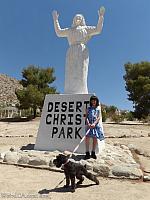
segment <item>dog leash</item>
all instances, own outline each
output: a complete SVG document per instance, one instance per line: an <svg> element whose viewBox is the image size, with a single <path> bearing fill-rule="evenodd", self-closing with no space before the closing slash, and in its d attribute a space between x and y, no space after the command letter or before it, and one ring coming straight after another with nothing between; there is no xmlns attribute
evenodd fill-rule
<svg viewBox="0 0 150 200"><path fill-rule="evenodd" d="M86 133L82 139L81 138L80 142L75 148L72 153L72 154L69 155L71 155L70 158L73 154L74 152L75 153L79 147L79 145L83 142L85 138L88 134L90 130L89 128Z"/></svg>
<svg viewBox="0 0 150 200"><path fill-rule="evenodd" d="M65 178L64 176L63 180L60 181L54 189L55 189L62 183L64 183L62 182L66 179Z"/></svg>

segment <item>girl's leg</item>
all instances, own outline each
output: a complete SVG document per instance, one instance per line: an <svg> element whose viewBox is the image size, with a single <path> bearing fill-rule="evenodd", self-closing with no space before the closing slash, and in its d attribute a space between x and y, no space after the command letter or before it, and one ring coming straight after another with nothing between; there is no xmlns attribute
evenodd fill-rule
<svg viewBox="0 0 150 200"><path fill-rule="evenodd" d="M97 145L97 138L95 136L93 139L93 143L92 150L91 157L95 159L97 158L95 154L95 150Z"/></svg>
<svg viewBox="0 0 150 200"><path fill-rule="evenodd" d="M85 140L86 148L86 152L89 152L89 145L90 137L88 137L86 136Z"/></svg>
<svg viewBox="0 0 150 200"><path fill-rule="evenodd" d="M93 145L92 150L94 153L97 145L97 138L95 136L93 139Z"/></svg>
<svg viewBox="0 0 150 200"><path fill-rule="evenodd" d="M89 149L89 145L90 137L87 137L86 135L85 142L86 148L86 152L85 159L89 159L90 157Z"/></svg>

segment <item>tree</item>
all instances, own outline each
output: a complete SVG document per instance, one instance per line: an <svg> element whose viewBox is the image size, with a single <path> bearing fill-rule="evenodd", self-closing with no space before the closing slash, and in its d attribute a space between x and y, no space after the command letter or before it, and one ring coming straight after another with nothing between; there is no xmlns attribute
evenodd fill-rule
<svg viewBox="0 0 150 200"><path fill-rule="evenodd" d="M118 110L116 106L110 105L112 106L107 106L106 109L107 116L108 118L112 118L113 115L116 114L116 113Z"/></svg>
<svg viewBox="0 0 150 200"><path fill-rule="evenodd" d="M134 115L132 111L128 111L130 112L126 112L125 117L126 120L129 121L133 121L134 119Z"/></svg>
<svg viewBox="0 0 150 200"><path fill-rule="evenodd" d="M128 63L124 65L126 74L124 76L124 80L126 81L126 85L125 87L128 92L129 92L128 97L129 95L128 99L133 102L135 110L134 111L134 115L139 119L147 117L150 113L150 62L143 62L139 63L135 63L135 64Z"/></svg>
<svg viewBox="0 0 150 200"><path fill-rule="evenodd" d="M102 118L102 122L105 122L107 118L106 109L105 110L106 106L107 105L101 104L101 110Z"/></svg>
<svg viewBox="0 0 150 200"><path fill-rule="evenodd" d="M101 105L102 109L102 120L104 123L107 119L112 120L113 120L113 116L114 116L118 115L119 117L119 113L120 113L117 107L112 105L110 106L108 106L103 104Z"/></svg>
<svg viewBox="0 0 150 200"><path fill-rule="evenodd" d="M19 82L23 85L23 89L21 90L17 90L16 93L18 99L20 103L19 107L22 109L25 109L32 108L34 112L34 119L36 116L36 112L37 108L40 108L41 109L43 105L45 95L48 94L52 94L57 93L55 87L50 87L50 84L56 79L53 75L54 71L54 69L49 67L47 68L43 68L37 67L33 65L29 65L27 68L23 69L22 73L23 79Z"/></svg>

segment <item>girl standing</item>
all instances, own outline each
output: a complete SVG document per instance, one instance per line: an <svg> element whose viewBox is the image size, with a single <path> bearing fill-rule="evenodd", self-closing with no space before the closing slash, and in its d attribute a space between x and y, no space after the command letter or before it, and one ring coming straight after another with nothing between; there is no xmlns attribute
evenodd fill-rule
<svg viewBox="0 0 150 200"><path fill-rule="evenodd" d="M102 140L100 141L104 140L104 135L102 127L100 123L101 113L100 107L99 100L96 96L92 95L90 99L90 107L87 108L86 117L86 121L88 134L86 136L85 140L86 148L86 152L85 159L89 159L90 157L94 158L95 159L97 158L95 152L95 151L97 144L97 139ZM92 148L91 157L90 155L89 150L89 146L90 138L92 138Z"/></svg>

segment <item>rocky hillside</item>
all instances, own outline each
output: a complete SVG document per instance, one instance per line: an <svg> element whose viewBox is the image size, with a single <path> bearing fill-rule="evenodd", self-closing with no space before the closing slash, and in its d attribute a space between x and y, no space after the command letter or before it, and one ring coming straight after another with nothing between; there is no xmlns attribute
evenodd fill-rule
<svg viewBox="0 0 150 200"><path fill-rule="evenodd" d="M17 98L15 94L15 90L18 89L22 88L22 87L19 82L19 81L14 78L12 78L6 75L2 74L0 74L0 105L13 105L17 103L18 103L18 102Z"/></svg>

